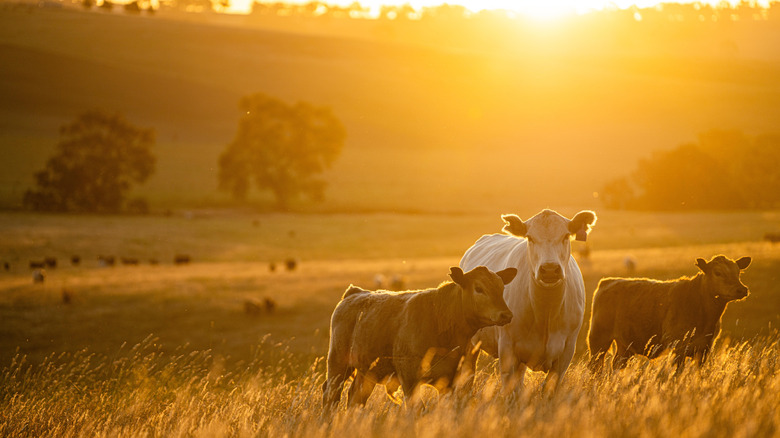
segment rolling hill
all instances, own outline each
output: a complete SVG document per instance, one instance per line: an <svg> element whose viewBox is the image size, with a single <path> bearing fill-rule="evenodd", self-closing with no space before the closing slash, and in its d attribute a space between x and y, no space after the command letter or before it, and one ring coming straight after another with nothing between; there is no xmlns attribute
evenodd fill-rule
<svg viewBox="0 0 780 438"><path fill-rule="evenodd" d="M470 45L447 44L446 34L434 38L424 23L397 25L406 38L379 38L370 32L352 37L300 31L294 26L270 29L247 18L214 16L180 21L166 15L135 16L97 11L1 8L0 13L0 147L0 205L16 207L35 170L41 168L57 139L57 129L83 110L94 107L123 112L132 123L157 129L158 170L152 180L137 190L159 208L225 204L227 197L216 192L217 156L233 136L238 118L237 101L244 95L260 91L292 102L300 100L330 106L347 127L348 138L341 158L328 174L327 201L314 209L326 211L435 211L510 210L519 205L597 207L594 194L608 178L627 172L638 159L659 148L672 148L711 128L736 128L752 134L775 131L780 109L780 43L780 27L774 22L734 23L687 28L598 26L590 22L559 29L530 28L487 36L475 33ZM407 41L418 34L418 43Z"/></svg>

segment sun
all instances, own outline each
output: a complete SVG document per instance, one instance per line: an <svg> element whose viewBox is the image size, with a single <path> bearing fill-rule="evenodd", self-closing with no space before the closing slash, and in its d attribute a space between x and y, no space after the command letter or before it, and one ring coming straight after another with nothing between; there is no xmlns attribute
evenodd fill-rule
<svg viewBox="0 0 780 438"><path fill-rule="evenodd" d="M549 21L559 19L567 15L573 14L577 12L576 8L572 7L571 2L555 1L529 1L520 3L515 5L515 10L522 15L535 20L542 21Z"/></svg>

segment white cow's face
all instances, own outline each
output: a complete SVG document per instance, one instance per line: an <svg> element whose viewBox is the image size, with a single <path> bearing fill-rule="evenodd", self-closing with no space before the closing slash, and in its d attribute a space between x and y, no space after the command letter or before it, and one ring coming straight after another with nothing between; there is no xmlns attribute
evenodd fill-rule
<svg viewBox="0 0 780 438"><path fill-rule="evenodd" d="M545 288L552 288L560 286L566 279L566 271L571 253L571 240L578 232L587 233L596 222L596 215L591 211L582 211L570 220L551 210L544 210L525 222L515 215L506 215L502 216L506 223L504 230L510 234L520 237L525 237L528 242L527 248L531 276L536 284Z"/></svg>

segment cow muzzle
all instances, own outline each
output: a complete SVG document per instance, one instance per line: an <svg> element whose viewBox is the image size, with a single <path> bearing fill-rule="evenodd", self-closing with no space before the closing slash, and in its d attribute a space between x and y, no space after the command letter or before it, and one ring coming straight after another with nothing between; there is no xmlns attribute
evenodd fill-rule
<svg viewBox="0 0 780 438"><path fill-rule="evenodd" d="M541 287L550 288L556 287L563 283L564 279L563 271L560 265L556 263L545 263L540 266L534 278L535 282Z"/></svg>
<svg viewBox="0 0 780 438"><path fill-rule="evenodd" d="M511 311L507 310L505 311L499 312L493 320L493 321L496 325L501 326L505 325L511 322L513 315Z"/></svg>

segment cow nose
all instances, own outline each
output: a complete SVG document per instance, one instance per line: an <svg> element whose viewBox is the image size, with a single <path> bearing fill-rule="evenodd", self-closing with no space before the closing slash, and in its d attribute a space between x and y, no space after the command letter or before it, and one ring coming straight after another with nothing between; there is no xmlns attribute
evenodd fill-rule
<svg viewBox="0 0 780 438"><path fill-rule="evenodd" d="M540 266L539 271L539 279L547 283L554 283L562 278L562 270L559 264L555 263L545 263Z"/></svg>
<svg viewBox="0 0 780 438"><path fill-rule="evenodd" d="M506 310L508 311L503 311L499 313L499 324L502 325L508 324L512 319L513 315L510 311Z"/></svg>

